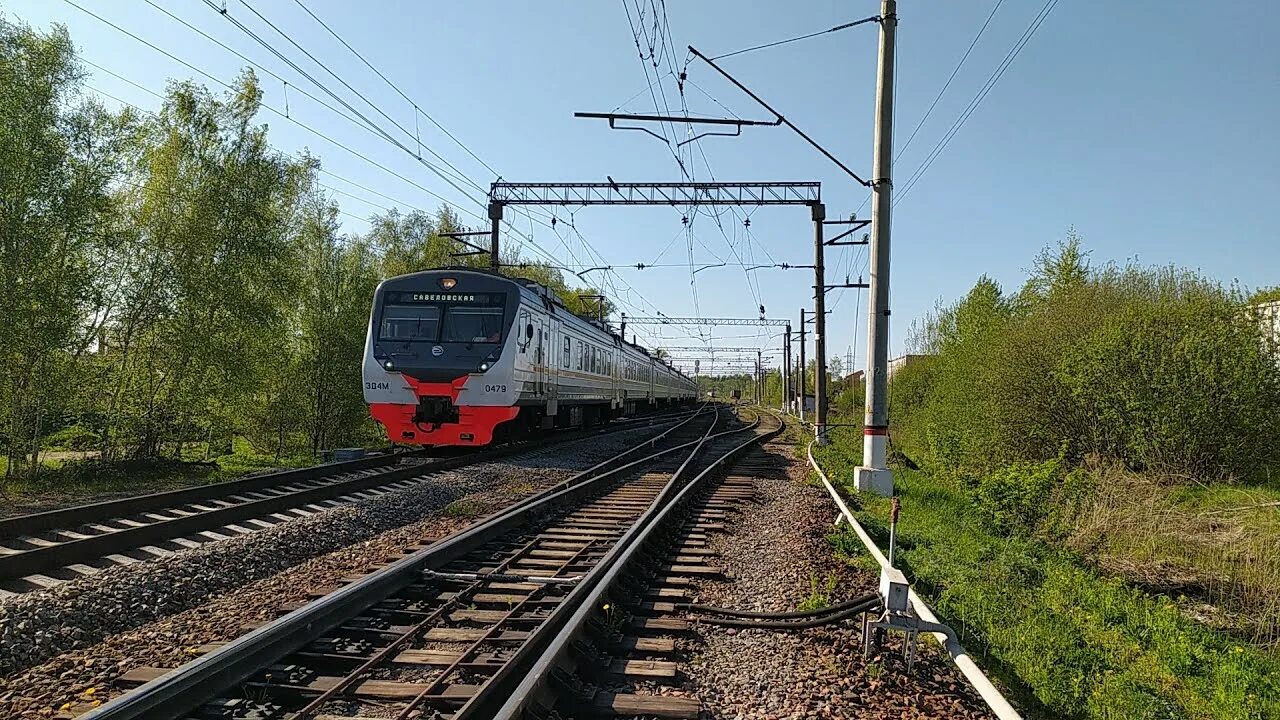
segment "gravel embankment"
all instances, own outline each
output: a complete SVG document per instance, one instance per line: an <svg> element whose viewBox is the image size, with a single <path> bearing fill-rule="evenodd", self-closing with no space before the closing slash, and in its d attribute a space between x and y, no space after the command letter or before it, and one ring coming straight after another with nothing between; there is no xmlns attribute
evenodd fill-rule
<svg viewBox="0 0 1280 720"><path fill-rule="evenodd" d="M302 598L310 585L351 572L351 568L383 560L388 553L425 538L440 537L459 528L463 514L471 520L563 479L615 453L655 430L638 428L530 452L504 460L445 472L411 487L354 502L251 534L212 543L150 562L118 567L44 591L13 597L0 603L0 694L0 717L13 717L42 705L57 708L69 696L114 677L120 659L130 659L130 665L176 663L186 647L229 637L248 619L264 619L280 603ZM276 575L312 558L318 559L287 574ZM447 517L440 517L441 509L459 499ZM400 529L359 545L362 541L396 528ZM119 632L106 643L93 645Z"/></svg>
<svg viewBox="0 0 1280 720"><path fill-rule="evenodd" d="M864 660L857 622L798 632L730 629L700 623L693 638L683 644L688 660L681 667L688 691L700 698L709 717L735 720L801 718L988 718L989 710L930 639L920 639L921 656L908 676L897 642L890 642L891 650ZM834 604L875 590L877 579L869 573L835 561L826 539L835 510L826 492L805 483L806 468L798 462L792 466L792 480L756 480L760 503L747 505L729 534L712 541L721 555L718 562L731 582L707 582L700 585L698 603L748 610L790 611L833 577L837 580L830 599Z"/></svg>

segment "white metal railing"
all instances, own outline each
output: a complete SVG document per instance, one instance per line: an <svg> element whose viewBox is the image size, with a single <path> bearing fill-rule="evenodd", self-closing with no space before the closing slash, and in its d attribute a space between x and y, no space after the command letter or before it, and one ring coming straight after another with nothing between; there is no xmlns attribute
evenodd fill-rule
<svg viewBox="0 0 1280 720"><path fill-rule="evenodd" d="M914 590L909 589L909 601L921 620L941 626L945 632L930 632L944 648L961 672L1000 720L1022 720L1020 715L977 665L959 642L954 630L939 622L936 616L925 602ZM866 548L883 569L890 567L890 563L849 509L813 456L812 449L814 443L810 442L806 450L809 462L816 472L845 519L850 525Z"/></svg>

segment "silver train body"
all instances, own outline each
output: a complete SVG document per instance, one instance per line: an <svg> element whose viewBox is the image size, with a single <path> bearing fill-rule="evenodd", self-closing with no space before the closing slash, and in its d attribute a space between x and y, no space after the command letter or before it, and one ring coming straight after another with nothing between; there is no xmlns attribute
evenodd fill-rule
<svg viewBox="0 0 1280 720"><path fill-rule="evenodd" d="M473 270L444 269L415 273L385 280L377 289L369 324L363 366L364 394L374 418L385 427L392 442L429 445L487 445L497 436L540 428L590 424L648 409L692 401L696 395L695 381L650 355L644 348L568 311L549 290L535 283Z"/></svg>

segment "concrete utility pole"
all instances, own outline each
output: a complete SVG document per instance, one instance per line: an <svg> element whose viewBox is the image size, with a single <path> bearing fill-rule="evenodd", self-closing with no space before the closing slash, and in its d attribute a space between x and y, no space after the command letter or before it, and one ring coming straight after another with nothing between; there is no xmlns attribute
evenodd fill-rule
<svg viewBox="0 0 1280 720"><path fill-rule="evenodd" d="M805 417L806 387L806 376L807 372L806 357L806 309L800 308L800 326L799 339L800 343L799 358L798 388L799 390L799 419L803 424Z"/></svg>
<svg viewBox="0 0 1280 720"><path fill-rule="evenodd" d="M762 358L762 351L757 350L756 371L756 381L757 405L763 405L764 400L763 383Z"/></svg>
<svg viewBox="0 0 1280 720"><path fill-rule="evenodd" d="M789 412L790 402L792 394L791 379L791 327L789 323L784 328L782 375L781 379L782 383L782 409L784 413Z"/></svg>
<svg viewBox="0 0 1280 720"><path fill-rule="evenodd" d="M826 428L827 420L825 326L826 319L825 304L826 289L824 263L824 241L823 222L825 218L825 204L816 203L811 206L815 232L815 273L814 298L815 308L814 315L815 329L814 333L815 349L815 421L814 425L815 439L818 445L827 445Z"/></svg>
<svg viewBox="0 0 1280 720"><path fill-rule="evenodd" d="M490 265L492 270L496 273L500 270L499 238L499 232L501 220L503 216L503 204L499 202L491 201L488 207L488 215L491 221L491 234Z"/></svg>
<svg viewBox="0 0 1280 720"><path fill-rule="evenodd" d="M887 374L889 326L890 219L892 186L894 57L896 24L896 0L882 0L875 116L873 171L872 229L870 243L869 317L868 322L866 398L864 424L863 464L855 469L855 485L858 490L890 496L894 493L892 471L888 468L886 447L888 431Z"/></svg>

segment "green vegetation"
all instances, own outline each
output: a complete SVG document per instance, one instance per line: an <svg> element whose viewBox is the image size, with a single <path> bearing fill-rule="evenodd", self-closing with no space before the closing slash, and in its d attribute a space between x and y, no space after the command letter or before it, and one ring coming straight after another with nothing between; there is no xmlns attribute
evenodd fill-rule
<svg viewBox="0 0 1280 720"><path fill-rule="evenodd" d="M381 441L361 399L360 364L373 289L383 277L456 263L457 244L439 234L463 228L447 208L436 214L387 212L370 218L371 230L359 236L340 233L339 209L319 184L320 160L306 154L290 157L272 148L257 114L261 93L254 73L244 71L232 92L219 96L192 82L171 82L156 115L109 111L82 93L81 71L65 28L42 33L0 19L0 318L0 447L6 487L72 480L40 459L46 450L93 452L96 460L81 462L74 474L141 473L147 462L200 461L231 454L236 437L248 443L252 452L236 454L282 465L325 448ZM560 294L571 310L595 314L553 268L528 263L512 252L504 257L516 274L540 281ZM225 466L255 467L258 462L233 459Z"/></svg>
<svg viewBox="0 0 1280 720"><path fill-rule="evenodd" d="M895 479L904 506L899 527L898 562L946 619L962 633L962 642L980 655L983 664L1017 691L1023 704L1055 716L1098 718L1267 718L1280 716L1280 661L1274 654L1206 628L1184 615L1170 598L1150 595L1089 568L1068 552L1035 538L1004 535L994 529L989 515L953 484L919 471L899 470ZM888 500L869 500L858 514L871 533L886 542ZM837 548L865 556L857 539L848 531L832 539Z"/></svg>
<svg viewBox="0 0 1280 720"><path fill-rule="evenodd" d="M1280 718L1280 563L1274 550L1280 538L1280 425L1280 373L1275 337L1267 337L1243 294L1191 273L1169 268L1091 266L1075 234L1038 256L1026 285L1010 296L984 276L965 297L913 326L910 352L925 356L901 369L890 384L891 450L903 505L897 557L918 588L1034 714L1086 718ZM833 478L849 479L860 455L860 438L850 435L815 453ZM856 497L857 513L882 544L887 541L888 500ZM869 562L855 536L838 532L829 538L837 553L860 565Z"/></svg>
<svg viewBox="0 0 1280 720"><path fill-rule="evenodd" d="M1275 287L1265 288L1257 290L1249 295L1248 300L1249 304L1259 304L1280 301L1280 285Z"/></svg>
<svg viewBox="0 0 1280 720"><path fill-rule="evenodd" d="M805 612L828 607L833 604L833 594L837 585L838 579L835 573L828 573L822 580L815 574L811 574L810 581L810 594L799 603L796 608L799 611Z"/></svg>
<svg viewBox="0 0 1280 720"><path fill-rule="evenodd" d="M484 513L486 506L484 503L478 500L462 498L451 502L440 512L444 517L461 518L471 518L479 516Z"/></svg>
<svg viewBox="0 0 1280 720"><path fill-rule="evenodd" d="M1280 428L1272 420L1280 409L1280 369L1276 362L1276 338L1265 337L1240 294L1191 273L1170 268L1088 267L1077 237L1039 256L1034 274L1019 293L1006 297L994 282L984 277L958 304L940 311L912 330L915 350L932 356L906 367L894 380L891 401L895 411L896 441L906 454L930 469L967 482L1014 462L1041 462L1061 455L1073 463L1092 454L1119 460L1130 468L1210 480L1229 479L1256 481L1280 460Z"/></svg>

